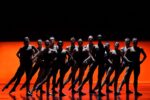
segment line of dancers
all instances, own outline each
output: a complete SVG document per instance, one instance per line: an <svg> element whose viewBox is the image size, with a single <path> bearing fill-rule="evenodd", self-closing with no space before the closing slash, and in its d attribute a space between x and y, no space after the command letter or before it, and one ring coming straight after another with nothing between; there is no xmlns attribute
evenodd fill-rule
<svg viewBox="0 0 150 100"><path fill-rule="evenodd" d="M140 73L140 66L146 58L146 54L142 48L138 46L138 39L133 37L132 42L132 46L130 46L130 42L131 42L129 38L125 38L125 46L120 49L119 42L114 42L114 50L110 50L110 45L107 41L104 45L102 42L102 35L99 34L97 37L97 42L96 46L93 42L93 35L88 36L88 44L83 46L83 41L81 38L77 40L78 44L76 46L75 43L76 41L74 37L71 37L70 41L70 45L66 47L66 49L63 48L63 41L59 40L55 45L55 38L51 37L47 40L45 40L45 47L43 48L41 39L37 40L38 47L36 48L30 44L29 36L24 38L24 46L20 48L18 52L17 51L17 56L20 61L20 65L18 68L16 73L10 81L6 84L2 90L3 91L8 88L11 83L16 82L9 93L15 92L16 89L24 73L26 73L26 79L25 83L21 86L20 90L26 87L26 95L32 95L34 91L42 93L47 93L49 95L59 93L60 96L65 96L63 89L67 83L71 81L71 86L68 88L74 93L79 93L79 95L86 95L82 90L85 83L89 81L89 93L94 93L98 92L98 95L102 96L106 95L101 91L104 85L106 85L106 92L109 93L113 91L108 88L113 84L114 84L114 95L120 95L120 92L124 84L126 84L126 93L128 94L133 93L129 88L129 82L132 71L134 73L134 95L142 95L138 90L138 77ZM92 88L93 84L93 77L94 71L98 66L98 74L97 78L98 80L96 86ZM30 87L30 82L32 78L39 69L37 78L31 90ZM118 89L118 79L121 74L125 69L126 72L120 85ZM88 66L89 69L86 77L83 80L84 73ZM64 80L65 75L71 68L71 71L67 79ZM52 83L52 93L50 93L50 79L53 78ZM113 72L115 72L114 78L111 81L110 78ZM43 90L43 86L46 82L46 92ZM60 71L60 75L57 81L56 78L57 75ZM140 61L140 55L143 54L143 58ZM80 71L77 77L75 77L78 70ZM78 87L75 91L75 87L78 82ZM59 85L59 91L56 91L56 89ZM105 74L106 72L106 77L102 80Z"/></svg>

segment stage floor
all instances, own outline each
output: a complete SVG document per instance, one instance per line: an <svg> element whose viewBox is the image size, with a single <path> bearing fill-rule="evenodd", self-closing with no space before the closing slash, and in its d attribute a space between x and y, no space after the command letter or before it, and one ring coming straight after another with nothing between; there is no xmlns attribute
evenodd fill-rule
<svg viewBox="0 0 150 100"><path fill-rule="evenodd" d="M15 92L10 95L9 95L8 91L9 92L12 86L12 85L5 91L4 92L0 91L0 100L21 100L19 99L27 100L25 99L34 100L41 99L45 100L46 99L55 100L53 99L57 100L61 99L62 100L69 100L67 99L72 100L95 100L100 99L107 100L105 99L110 100L134 100L132 99L137 100L150 100L150 84L139 84L139 91L144 95L140 96L137 97L133 95L135 94L126 95L125 90L125 85L123 88L121 92L121 95L115 97L113 93L106 94L106 96L100 97L96 94L89 94L88 91L89 87L88 83L86 84L85 85L83 89L83 93L84 92L87 94L83 96L79 96L78 93L73 95L70 90L69 92L68 90L68 86L69 88L70 84L67 84L64 89L63 92L67 95L65 96L61 98L60 98L58 94L54 95L56 96L49 95L51 96L46 96L46 94L44 94L40 96L40 94L38 93L33 93L33 96L26 97L25 92L25 90L19 91L19 89L21 85L19 85L16 91L17 92ZM133 90L133 84L130 84L130 90L134 91ZM102 91L104 94L106 89L105 87L105 85ZM1 88L5 85L0 85L0 89L3 89ZM112 85L110 89L113 90L113 86ZM32 88L32 85L31 86ZM45 86L44 87L45 89Z"/></svg>

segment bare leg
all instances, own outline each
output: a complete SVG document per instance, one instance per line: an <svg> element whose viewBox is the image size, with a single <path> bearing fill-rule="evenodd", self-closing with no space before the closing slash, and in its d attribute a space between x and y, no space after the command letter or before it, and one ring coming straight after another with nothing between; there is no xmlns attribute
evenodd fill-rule
<svg viewBox="0 0 150 100"><path fill-rule="evenodd" d="M24 73L24 69L22 67L22 70L20 70L18 75L17 78L17 79L13 87L9 93L11 93L15 91L16 89L16 88L20 82L21 79Z"/></svg>
<svg viewBox="0 0 150 100"><path fill-rule="evenodd" d="M53 93L57 93L56 89L55 91L56 83L56 77L58 72L58 68L54 68L53 71L54 71L53 75L53 79L52 83L53 85L52 89ZM58 66L53 66L56 67Z"/></svg>
<svg viewBox="0 0 150 100"><path fill-rule="evenodd" d="M64 96L66 95L62 92L63 86L63 81L65 74L63 69L61 69L60 72L60 89L59 90L60 96Z"/></svg>
<svg viewBox="0 0 150 100"><path fill-rule="evenodd" d="M138 77L140 73L140 66L138 64L136 67L135 65L134 72L134 89L135 95L137 95L141 96L142 94L138 92Z"/></svg>
<svg viewBox="0 0 150 100"><path fill-rule="evenodd" d="M119 70L118 72L119 67L118 66L115 70L115 76L114 87L114 91L115 95L119 95L120 93L117 92L117 87L119 75Z"/></svg>
<svg viewBox="0 0 150 100"><path fill-rule="evenodd" d="M105 79L104 80L101 85L102 88L106 83L108 79L109 79L112 74L114 70L114 68L110 67L109 66L108 72Z"/></svg>
<svg viewBox="0 0 150 100"><path fill-rule="evenodd" d="M41 68L41 63L39 62L37 62L32 69L29 77L28 78L27 80L26 78L26 82L21 86L20 90L23 90L21 89L25 88L26 84L29 83L32 78L37 71L40 66Z"/></svg>
<svg viewBox="0 0 150 100"><path fill-rule="evenodd" d="M78 89L78 91L81 91L83 87L83 86L88 80L92 81L90 80L92 76L93 78L93 74L97 66L97 63L92 63L89 70L88 74L81 84ZM90 82L90 84L91 84L91 83Z"/></svg>
<svg viewBox="0 0 150 100"><path fill-rule="evenodd" d="M126 83L126 90L127 94L129 91L131 94L131 91L129 89L129 80L133 69L129 67L128 66L124 77L119 87L118 92L120 92L124 84Z"/></svg>
<svg viewBox="0 0 150 100"><path fill-rule="evenodd" d="M103 78L105 73L105 69L103 64L100 64L98 70L99 74L98 72L98 84L97 82L98 86L97 84L98 90L98 94L102 96L103 96L106 95L101 92L102 88L101 86L102 78Z"/></svg>

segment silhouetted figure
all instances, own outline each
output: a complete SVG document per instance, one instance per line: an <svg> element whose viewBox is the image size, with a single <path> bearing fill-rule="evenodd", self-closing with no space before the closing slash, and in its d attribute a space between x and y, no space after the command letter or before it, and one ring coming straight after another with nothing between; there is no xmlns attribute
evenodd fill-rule
<svg viewBox="0 0 150 100"><path fill-rule="evenodd" d="M88 56L87 51L83 45L83 40L81 39L78 40L78 46L74 49L76 49L76 53L74 58L76 61L76 67L80 68L79 69L79 74L75 81L73 83L70 87L69 90L73 87L75 87L76 83L79 82L79 86L81 84L84 74L85 70L87 65L83 63L84 61ZM83 94L80 90L80 95L82 93Z"/></svg>
<svg viewBox="0 0 150 100"><path fill-rule="evenodd" d="M117 95L118 95L117 90L117 86L119 75L119 71L121 66L121 62L122 56L121 51L119 49L119 42L115 42L114 48L116 48L112 51L111 52L110 58L111 60L111 67L109 67L105 80L102 82L102 88L104 85L107 81L107 79L108 81L110 77L115 70L114 86L114 94Z"/></svg>
<svg viewBox="0 0 150 100"><path fill-rule="evenodd" d="M53 63L52 67L53 73L52 78L53 76L52 85L53 85L52 90L53 94L57 93L56 89L55 91L56 85L56 78L59 68L57 65L57 61L56 59ZM50 37L49 39L50 43L50 48L57 51L58 46L55 44L55 38L54 37Z"/></svg>
<svg viewBox="0 0 150 100"><path fill-rule="evenodd" d="M110 68L112 63L110 59L111 54L110 45L108 41L105 45L105 66L106 74L108 74L109 70L108 72L109 66ZM108 77L108 80L106 82L106 92L108 93L112 92L109 88L110 77Z"/></svg>
<svg viewBox="0 0 150 100"><path fill-rule="evenodd" d="M42 70L42 66L43 62L41 58L37 56L39 55L40 55L40 54L44 49L42 46L42 40L40 39L39 38L37 42L38 46L37 48L38 52L34 57L34 59L33 59L35 63L31 71L29 79L27 79L25 83L24 83L20 89L21 90L25 87L27 83L30 83L30 81L34 75L38 70L39 69L40 69L39 73L38 74L39 76L42 71L41 70ZM39 89L42 91L40 92L45 92L41 89L43 88Z"/></svg>
<svg viewBox="0 0 150 100"><path fill-rule="evenodd" d="M94 69L92 73L94 73L94 71L98 65L98 81L94 89L92 89L94 90L90 92L94 92L97 87L99 90L99 95L104 95L101 91L101 85L100 85L105 72L104 61L105 63L104 59L104 55L105 51L104 47L102 43L102 36L100 34L97 36L98 42L98 43L95 47L95 61L91 66L92 69Z"/></svg>
<svg viewBox="0 0 150 100"><path fill-rule="evenodd" d="M105 71L107 74L108 72L108 70L111 65L112 61L111 63L110 57L111 53L110 49L110 45L109 42L106 42L104 48L105 50L104 55L104 59L103 57L104 61L104 65L103 69L100 70L100 73L104 76ZM110 77L108 77L108 79L106 83L107 83L106 90L107 93L112 92L109 88L108 82L109 84ZM97 84L93 90L99 89L98 88L98 86L101 86L101 82L98 84ZM102 78L101 76L101 80L102 82ZM103 94L101 93L101 95L105 95Z"/></svg>
<svg viewBox="0 0 150 100"><path fill-rule="evenodd" d="M13 87L9 93L13 92L17 89L16 88L20 82L21 79L25 71L26 75L27 80L29 78L32 67L32 59L34 55L34 54L38 52L36 48L35 47L30 45L30 41L28 37L25 37L24 40L24 46L18 50L20 51L17 52L17 56L20 60L20 65L15 75L10 81L2 90L3 92L7 87L8 89L8 87L12 82L16 81ZM29 90L29 81L26 85L26 89L28 93Z"/></svg>
<svg viewBox="0 0 150 100"><path fill-rule="evenodd" d="M124 55L130 46L130 39L129 38L125 38L124 43L125 41L125 46L121 48L121 52L123 56L124 56ZM121 74L125 69L126 67L127 71L126 69L126 75L128 72L129 66L128 62L124 59L123 58L122 65L122 66L119 73L120 74L119 77ZM114 81L114 77L111 82L110 81L109 85L112 85ZM125 79L123 79L124 81L122 81L121 85L123 83L124 85L125 81ZM122 86L121 87L122 89Z"/></svg>
<svg viewBox="0 0 150 100"><path fill-rule="evenodd" d="M55 81L54 81L56 77L55 74L57 70L57 67L56 69L56 71L54 67L56 67L56 66L57 56L56 58L57 50L56 49L51 47L52 46L54 42L52 41L50 41L50 47L48 53L48 55L45 54L45 61L44 59L45 63L46 67L45 66L46 69L44 73L45 76L46 74L47 80L46 79L47 84L46 87L47 91L47 95L50 95L49 91L50 85L50 79L52 75L53 77L53 84L52 82L53 86L52 91L54 95L56 92L54 89L55 89Z"/></svg>
<svg viewBox="0 0 150 100"><path fill-rule="evenodd" d="M83 63L87 65L90 65L90 68L88 73L86 77L81 84L78 89L79 93L79 94L83 94L81 91L85 83L89 80L89 92L92 93L95 91L92 91L93 75L93 74L96 68L96 66L93 66L94 62L95 62L96 52L96 48L93 43L93 36L89 36L88 39L89 42L86 48L86 50L87 50L89 55L88 58L85 59Z"/></svg>
<svg viewBox="0 0 150 100"><path fill-rule="evenodd" d="M76 60L74 59L76 51L75 47L76 49L75 43L75 39L73 36L70 40L71 45L66 48L66 49L69 54L67 65L67 66L71 68L71 72L67 79L64 83L64 87L71 79L72 83L72 85L75 80L75 76L78 69L78 67L76 65ZM72 87L72 92L75 93L76 91L75 92L74 87Z"/></svg>
<svg viewBox="0 0 150 100"><path fill-rule="evenodd" d="M50 48L56 50L57 50L58 47L55 43L55 37L51 37L49 38L50 44Z"/></svg>
<svg viewBox="0 0 150 100"><path fill-rule="evenodd" d="M61 84L61 88L65 87L64 86L64 84L62 87L62 83L59 82L62 82L63 78L70 68L70 62L69 64L68 59L74 61L75 62L71 53L67 50L63 50L63 52L60 52L61 49L58 49L60 48L58 47L57 46L57 51L56 58L57 58L56 62L56 66L61 70L61 69L62 68L63 68L63 72L61 71L63 73L62 74L60 78L59 76L58 82L57 80L56 86L59 84ZM41 85L45 83L48 78L48 76L53 74L53 69L51 73L50 71L46 76L41 82L36 85L35 89L38 89ZM65 66L66 67L61 67L61 64L60 64L59 63L60 59L61 61L61 62L65 60L63 59L62 58L65 53L65 51L68 57L67 61L66 59L64 63L61 63L63 64L65 63ZM63 94L60 94L60 96L63 96ZM61 44L61 42L60 45L60 46L62 49ZM62 59L59 58L60 56L61 58ZM58 52L59 50L59 54ZM62 65L63 66L64 66L64 65Z"/></svg>
<svg viewBox="0 0 150 100"><path fill-rule="evenodd" d="M146 58L146 54L144 50L142 48L138 47L138 39L137 38L133 38L132 43L133 41L133 46L128 49L125 55L125 56L128 60L132 61L129 66L129 67L133 69L134 73L134 94L137 95L142 95L142 94L138 92L138 77L140 73L140 64L142 64ZM140 58L141 53L143 55L143 59L141 61ZM129 85L129 81L125 81L128 82Z"/></svg>
<svg viewBox="0 0 150 100"><path fill-rule="evenodd" d="M47 82L46 87L47 95L49 95L50 81L50 77L51 77L53 73L52 72L52 68L54 61L55 59L56 61L56 55L57 51L48 47L50 47L50 41L48 40L46 40L45 43L46 48L43 50L39 56L39 58L43 60L43 65L42 66L43 68L41 69L43 69L41 73L40 71L41 75L38 75L38 77L34 85L32 91L31 89L30 95L32 95L33 91L39 88L44 84L44 82ZM46 76L46 80L43 82L43 84L42 84L37 88L36 88L38 84L42 82L45 78Z"/></svg>
<svg viewBox="0 0 150 100"><path fill-rule="evenodd" d="M63 82L65 74L66 74L65 69L67 67L66 64L66 60L67 56L65 55L67 55L67 51L64 49L63 48L63 42L62 41L58 41L57 55L57 66L56 67L60 68L60 74L59 81L60 85L59 94L60 96L64 96L66 95L62 92L63 86Z"/></svg>
<svg viewBox="0 0 150 100"><path fill-rule="evenodd" d="M119 75L120 67L121 69L121 65L122 61L121 63L122 59L122 55L120 50L119 49L119 42L116 42L114 48L116 49L114 50L113 50L111 55L112 65L112 69L113 67L115 71L114 84L114 94L117 95L118 95L117 91L117 87Z"/></svg>
<svg viewBox="0 0 150 100"><path fill-rule="evenodd" d="M120 50L119 49L119 42L115 42L114 48L116 48L112 51L111 52L111 56L110 54L111 63L112 61L111 67L109 67L106 77L106 79L102 82L102 86L104 86L104 85L110 77L115 70L114 86L114 94L117 95L118 95L117 89L117 85L119 76L119 72L121 67L122 55Z"/></svg>
<svg viewBox="0 0 150 100"><path fill-rule="evenodd" d="M121 74L126 67L126 71L125 76L121 82L121 83L118 89L118 93L120 93L121 90L123 85L124 85L125 82L126 84L126 93L128 94L133 92L129 90L129 81L131 74L133 70L130 66L129 68L129 64L131 64L127 61L125 60L127 59L123 59L122 64L121 70L120 70L119 74ZM125 38L125 47L121 48L121 52L124 57L127 51L130 47L130 39L129 38Z"/></svg>

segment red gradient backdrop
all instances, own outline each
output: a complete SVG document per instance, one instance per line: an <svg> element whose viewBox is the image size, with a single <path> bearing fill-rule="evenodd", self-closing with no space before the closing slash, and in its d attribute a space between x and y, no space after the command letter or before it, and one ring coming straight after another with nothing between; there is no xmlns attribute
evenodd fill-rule
<svg viewBox="0 0 150 100"><path fill-rule="evenodd" d="M16 72L17 69L19 65L19 61L17 57L16 58L16 53L21 46L23 46L23 43L21 42L0 42L0 84L7 83L13 76ZM149 79L150 71L150 66L149 68L150 62L150 56L149 58L150 50L150 41L142 41L144 42L139 42L139 46L143 48L144 48L145 51L147 55L147 59L145 61L141 66L141 72L139 78L139 83L150 83L150 77ZM97 68L96 70L93 77L95 83L96 81L97 83L97 72L98 74ZM119 79L119 83L121 81L124 76L125 70L121 75ZM32 83L34 83L36 79L37 75L37 72L36 74L33 78L31 82ZM110 42L111 48L112 50L113 48L114 40ZM21 81L22 84L24 82L26 78L25 79L25 75L24 75ZM120 46L121 48L124 44L123 41L120 41ZM69 46L69 42L65 42L64 45L65 48L68 44ZM37 46L36 42L31 42L32 45ZM132 83L133 81L133 74L132 74L130 82ZM88 71L88 67L87 69L84 76L85 77ZM70 71L66 74L65 78L67 78L68 75ZM84 44L87 44L87 42L84 42ZM105 41L104 42L105 44ZM59 74L58 75L59 77ZM112 76L113 78L113 75Z"/></svg>

